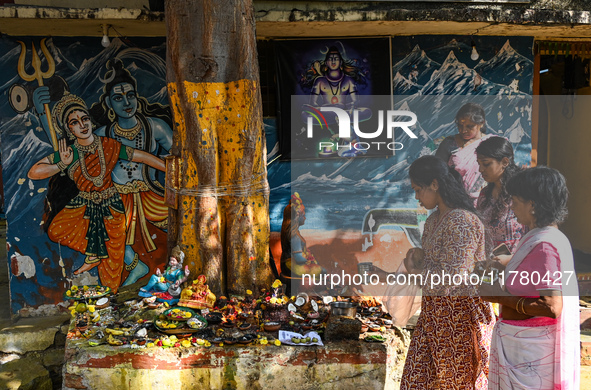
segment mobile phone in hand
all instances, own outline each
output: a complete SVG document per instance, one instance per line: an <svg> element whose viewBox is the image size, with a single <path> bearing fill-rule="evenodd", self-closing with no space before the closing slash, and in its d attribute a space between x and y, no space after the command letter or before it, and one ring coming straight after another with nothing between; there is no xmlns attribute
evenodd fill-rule
<svg viewBox="0 0 591 390"><path fill-rule="evenodd" d="M495 256L506 255L511 255L511 252L507 245L504 243L503 243L499 245L492 250L492 254Z"/></svg>

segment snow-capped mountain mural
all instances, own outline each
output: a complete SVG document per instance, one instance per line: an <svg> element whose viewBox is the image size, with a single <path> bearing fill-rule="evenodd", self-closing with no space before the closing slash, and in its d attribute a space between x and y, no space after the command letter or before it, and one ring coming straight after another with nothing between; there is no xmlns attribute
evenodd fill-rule
<svg viewBox="0 0 591 390"><path fill-rule="evenodd" d="M422 49L417 44L412 50L410 54L398 62L393 67L393 75L400 75L395 77L395 85L396 83L396 77L402 78L415 85L423 85L428 82L433 72L437 70L442 65L430 59ZM410 93L401 93L403 92L395 87L394 88L395 93L400 94L412 94Z"/></svg>
<svg viewBox="0 0 591 390"><path fill-rule="evenodd" d="M38 81L25 81L18 71L19 58L22 50L21 40L26 47L25 72L30 75L36 73L31 64L33 43L41 62L40 71L45 72L49 69L47 58L41 48L41 37L10 37L3 34L0 40L0 120L0 139L4 192L4 209L8 224L7 235L10 276L11 306L14 313L25 307L35 310L37 306L54 305L63 299L63 292L81 277L72 274L84 263L85 256L61 243L51 241L44 229L44 214L47 210L46 199L52 186L59 186L67 176L52 182L57 177L36 180L29 178L29 171L34 164L53 152L53 147L32 103L33 93L38 86ZM49 37L43 42L55 65L54 75L44 77L44 84L50 88L50 109L61 97L65 89L82 98L89 108L96 103L104 92L106 65L109 60L119 59L124 67L137 82L137 95L146 99L152 111L154 104L169 105L166 86L165 38L152 38L113 39L107 48L103 48L96 37ZM156 249L150 252L137 250L135 244L130 246L151 271L163 266L166 249L166 231L160 230L150 230ZM36 266L33 274L19 272L19 259L24 257L31 258ZM163 124L157 143L165 143L168 136L172 140L172 129ZM165 107L159 106L160 112L150 111L150 115L156 115L165 122L170 119ZM97 270L93 269L84 276L98 282ZM142 140L135 140L135 147L141 147ZM15 104L21 112L17 112L12 108Z"/></svg>
<svg viewBox="0 0 591 390"><path fill-rule="evenodd" d="M531 89L532 78L527 76L533 74L533 61L523 55L518 53L510 44L509 38L501 49L492 58L487 61L481 60L474 68L481 76L498 84L511 85L516 79L518 84L519 90L528 93Z"/></svg>
<svg viewBox="0 0 591 390"><path fill-rule="evenodd" d="M393 56L393 72L399 69L399 65L415 61L418 57L429 60L429 80L421 86L405 83L403 79L394 77L393 87L395 99L398 105L403 103L418 115L420 124L426 129L432 140L437 144L446 136L452 135L457 131L454 119L455 113L461 105L467 102L479 102L485 109L488 132L506 137L513 143L517 159L528 165L531 151L531 85L533 78L533 60L531 52L532 39L517 37L471 37L461 38L444 36L440 37L429 36L412 38L398 37L393 39L392 48L413 47L407 55L401 54ZM473 42L479 53L479 61L470 60L471 46ZM425 47L433 48L425 51Z"/></svg>
<svg viewBox="0 0 591 390"><path fill-rule="evenodd" d="M421 90L421 85L410 80L410 79L406 78L399 73L401 72L396 72L393 81L393 91L396 91L400 95L413 95Z"/></svg>
<svg viewBox="0 0 591 390"><path fill-rule="evenodd" d="M429 57L442 64L448 56L450 51L453 51L455 56L463 63L469 64L475 62L470 58L472 51L471 42L468 40L464 40L460 38L447 38L443 37L443 39L439 41L439 44L432 48L423 44L428 52Z"/></svg>
<svg viewBox="0 0 591 390"><path fill-rule="evenodd" d="M97 101L101 93L104 84L100 79L105 72L105 65L109 59L115 58L119 58L127 64L127 68L136 80L143 80L142 84L142 88L139 92L144 96L151 96L157 94L165 84L166 74L165 60L158 55L147 50L137 47L130 47L119 38L115 38L108 47L93 57L85 60L76 73L66 79L67 83L72 86L72 92L81 96L89 96L89 101ZM167 104L167 96L161 96L162 101L158 101L158 103Z"/></svg>

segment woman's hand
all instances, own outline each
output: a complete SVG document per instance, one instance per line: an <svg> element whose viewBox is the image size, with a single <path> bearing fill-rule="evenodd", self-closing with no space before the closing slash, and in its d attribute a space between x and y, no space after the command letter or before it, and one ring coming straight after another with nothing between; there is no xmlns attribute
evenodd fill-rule
<svg viewBox="0 0 591 390"><path fill-rule="evenodd" d="M187 276L188 277L190 273L188 265L186 267L185 265L185 269L184 273L186 277Z"/></svg>
<svg viewBox="0 0 591 390"><path fill-rule="evenodd" d="M66 141L63 137L58 143L58 151L61 159L56 163L53 162L52 156L45 157L33 165L29 170L27 174L28 177L33 180L39 180L48 178L57 174L66 169L73 160L73 153L72 148L66 145Z"/></svg>
<svg viewBox="0 0 591 390"><path fill-rule="evenodd" d="M421 273L424 267L424 261L425 253L422 248L411 248L407 253L404 261L404 265L408 272L412 274L416 274Z"/></svg>
<svg viewBox="0 0 591 390"><path fill-rule="evenodd" d="M156 274L157 276L161 276L162 274L159 268L156 269Z"/></svg>
<svg viewBox="0 0 591 390"><path fill-rule="evenodd" d="M66 166L71 164L73 160L73 152L71 147L66 145L66 138L61 138L58 143L59 145L59 149L60 159Z"/></svg>
<svg viewBox="0 0 591 390"><path fill-rule="evenodd" d="M503 270L512 258L512 255L497 255L492 258L492 260L497 262L501 265L503 266ZM495 268L502 270L499 266L495 266Z"/></svg>

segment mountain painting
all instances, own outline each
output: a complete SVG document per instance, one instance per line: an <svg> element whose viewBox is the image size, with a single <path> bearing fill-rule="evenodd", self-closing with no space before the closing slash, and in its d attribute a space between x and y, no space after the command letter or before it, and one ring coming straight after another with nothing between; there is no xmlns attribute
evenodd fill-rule
<svg viewBox="0 0 591 390"><path fill-rule="evenodd" d="M0 133L7 225L7 239L12 312L24 315L50 315L64 305L64 292L73 285L109 285L113 290L141 279L164 265L167 253L166 235L168 211L163 202L163 173L120 157L104 171L102 159L93 174L90 163L87 168L90 181L77 176L75 168L68 168L50 177L37 173L35 168L48 163L48 158L55 158L53 137L69 139L69 130L60 125L59 111L70 117L77 112L87 116L81 119L90 121L94 135L112 139L112 143L145 151L157 157L167 155L172 143L172 125L166 86L165 38L115 38L107 48L102 47L98 38L70 37L9 37L4 34L0 40ZM110 215L102 222L91 211L75 219L69 233L66 227L58 224L85 204L86 210L95 210L90 204L109 198L111 212L120 222L116 226L109 223ZM116 256L113 247L116 236L121 244ZM52 116L53 131L44 119L48 113ZM38 56L40 65L34 66L34 56ZM91 249L91 242L104 251ZM38 75L45 86L39 86ZM59 102L61 111L55 109Z"/></svg>

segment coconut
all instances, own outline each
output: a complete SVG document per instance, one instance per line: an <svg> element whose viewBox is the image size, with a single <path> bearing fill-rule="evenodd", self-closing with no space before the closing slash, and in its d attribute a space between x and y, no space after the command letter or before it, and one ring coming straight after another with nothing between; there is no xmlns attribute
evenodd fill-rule
<svg viewBox="0 0 591 390"><path fill-rule="evenodd" d="M311 303L312 309L317 312L318 310L318 305L316 301L314 300L312 300Z"/></svg>
<svg viewBox="0 0 591 390"><path fill-rule="evenodd" d="M98 299L95 305L96 308L101 309L107 307L109 303L109 299L105 297Z"/></svg>

